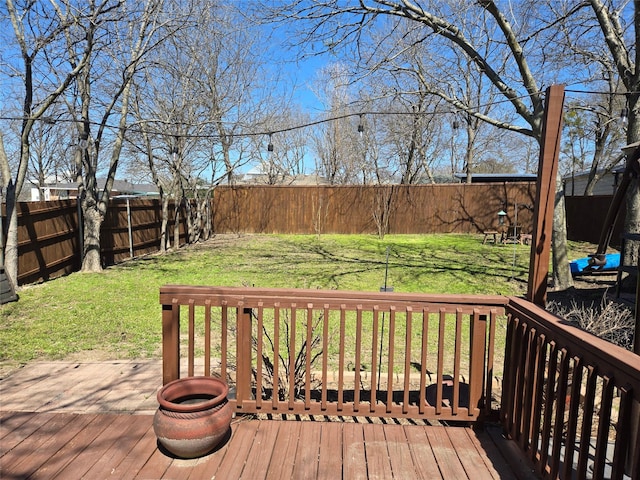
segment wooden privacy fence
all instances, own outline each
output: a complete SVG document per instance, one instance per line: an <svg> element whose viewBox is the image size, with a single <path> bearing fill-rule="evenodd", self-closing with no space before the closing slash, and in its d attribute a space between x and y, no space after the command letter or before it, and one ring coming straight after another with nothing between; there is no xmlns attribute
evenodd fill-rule
<svg viewBox="0 0 640 480"><path fill-rule="evenodd" d="M518 222L527 232L531 232L533 203L535 195L535 182L522 183L353 186L221 186L215 189L213 202L214 228L217 233L279 233L312 234L335 233L366 234L457 233L476 233L496 227L499 210L507 211L507 222L515 222L515 204L519 205Z"/></svg>
<svg viewBox="0 0 640 480"><path fill-rule="evenodd" d="M73 199L44 202L22 202L18 204L18 284L24 284L47 280L76 271L81 267L82 230L79 221L79 209L77 201ZM101 229L101 254L103 265L108 266L130 258L158 251L160 246L160 231L162 218L160 201L145 199L116 199L110 201L109 208ZM175 222L175 205L170 203L168 229L168 233L173 237ZM183 207L180 217L180 244L184 244L186 240L185 212Z"/></svg>
<svg viewBox="0 0 640 480"><path fill-rule="evenodd" d="M180 378L180 356L187 356L187 376L219 374L226 378L235 389L234 410L240 413L259 413L399 417L468 421L474 421L491 412L491 392L496 324L504 309L505 298L496 296L470 297L461 296L278 289L166 286L159 291L163 312L163 383ZM196 369L195 357L203 358L203 365Z"/></svg>
<svg viewBox="0 0 640 480"><path fill-rule="evenodd" d="M475 233L496 227L498 211L505 210L509 225L516 220L515 204L519 204L517 218L522 232L531 232L531 209L535 186L531 183L515 184L476 184L369 187L289 187L267 186L217 187L212 202L214 233L305 233L310 234L333 233L379 233L377 228L386 225L386 233ZM81 236L76 199L46 202L18 203L19 284L43 281L78 270L81 263ZM160 246L161 205L159 200L139 199L112 199L101 233L103 264L110 265L136 256L158 251ZM567 197L569 239L597 241L608 203L607 197ZM186 215L183 208L180 217L180 245L187 241ZM174 205L170 204L168 232L173 236L175 217Z"/></svg>

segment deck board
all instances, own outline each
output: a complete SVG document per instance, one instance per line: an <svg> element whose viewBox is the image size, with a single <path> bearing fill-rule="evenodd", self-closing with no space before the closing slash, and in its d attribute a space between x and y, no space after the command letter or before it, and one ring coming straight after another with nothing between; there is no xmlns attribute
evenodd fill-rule
<svg viewBox="0 0 640 480"><path fill-rule="evenodd" d="M346 423L343 427L343 449L342 453L343 469L343 478L358 480L363 480L367 479L367 466L364 442L364 434L362 429L358 424L352 423Z"/></svg>
<svg viewBox="0 0 640 480"><path fill-rule="evenodd" d="M500 442L509 442L497 434L490 434L464 427L427 426L348 422L284 421L237 418L227 439L217 450L202 458L189 460L173 458L158 447L152 425L152 415L0 412L2 433L0 467L3 478L135 478L154 479L167 478L189 480L206 478L253 479L309 478L316 479L394 479L415 478L472 479L522 478L521 473L504 459L510 448L502 446Z"/></svg>

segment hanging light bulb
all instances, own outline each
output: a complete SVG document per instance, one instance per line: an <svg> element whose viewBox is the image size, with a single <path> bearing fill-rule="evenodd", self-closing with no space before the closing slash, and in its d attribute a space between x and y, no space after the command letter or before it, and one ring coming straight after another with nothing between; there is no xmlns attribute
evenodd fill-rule
<svg viewBox="0 0 640 480"><path fill-rule="evenodd" d="M626 125L628 122L628 109L629 108L625 107L621 110L620 119L620 120L623 126L627 126Z"/></svg>
<svg viewBox="0 0 640 480"><path fill-rule="evenodd" d="M274 147L272 143L272 134L269 134L269 141L267 149L269 153L274 151Z"/></svg>

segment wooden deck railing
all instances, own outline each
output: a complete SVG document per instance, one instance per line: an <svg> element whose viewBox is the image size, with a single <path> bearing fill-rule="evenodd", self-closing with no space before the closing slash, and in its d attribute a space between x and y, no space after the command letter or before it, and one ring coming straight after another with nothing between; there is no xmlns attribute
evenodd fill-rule
<svg viewBox="0 0 640 480"><path fill-rule="evenodd" d="M511 298L507 307L508 323L501 415L501 419L507 433L533 461L539 473L545 478L579 479L590 478L640 478L640 357L585 332L524 300Z"/></svg>
<svg viewBox="0 0 640 480"><path fill-rule="evenodd" d="M159 291L163 312L163 382L181 377L181 356L186 358L186 376L223 374L235 390L234 409L238 412L340 416L399 417L468 421L476 421L492 410L492 384L497 321L504 320L504 309L507 299L499 296L467 296L277 289L165 286ZM196 358L203 358L202 365L196 366Z"/></svg>

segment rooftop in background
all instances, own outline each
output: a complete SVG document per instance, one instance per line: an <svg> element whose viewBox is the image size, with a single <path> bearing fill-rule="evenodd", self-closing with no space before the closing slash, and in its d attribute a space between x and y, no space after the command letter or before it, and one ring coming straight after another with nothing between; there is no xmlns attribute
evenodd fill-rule
<svg viewBox="0 0 640 480"><path fill-rule="evenodd" d="M538 178L536 174L519 173L515 174L511 173L473 173L471 176L471 183L493 183L516 182L534 182ZM456 173L454 176L462 182L466 182L467 177L467 173Z"/></svg>
<svg viewBox="0 0 640 480"><path fill-rule="evenodd" d="M43 201L76 198L77 194L77 183L73 182L67 183L58 182L54 183L50 183L44 186L44 198L41 198L41 190L36 187L32 186L31 190L30 201ZM111 192L112 197L125 195L136 196L159 196L158 188L153 184L143 183L139 184L123 180L115 180L112 187ZM100 189L104 188L106 178L98 179L98 185ZM21 201L29 201L25 198L21 198Z"/></svg>

